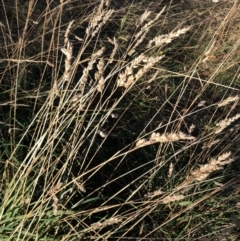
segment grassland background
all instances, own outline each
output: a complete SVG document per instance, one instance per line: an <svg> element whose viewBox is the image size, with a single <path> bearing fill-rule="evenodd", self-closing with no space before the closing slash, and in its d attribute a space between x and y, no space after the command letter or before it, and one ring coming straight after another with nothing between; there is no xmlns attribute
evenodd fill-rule
<svg viewBox="0 0 240 241"><path fill-rule="evenodd" d="M0 151L0 189L0 240L70 240L238 240L240 224L239 163L239 136L240 42L240 9L238 0L216 2L191 0L179 1L121 1L79 0L57 1L18 0L4 1L0 3ZM144 19L144 13L150 14Z"/></svg>

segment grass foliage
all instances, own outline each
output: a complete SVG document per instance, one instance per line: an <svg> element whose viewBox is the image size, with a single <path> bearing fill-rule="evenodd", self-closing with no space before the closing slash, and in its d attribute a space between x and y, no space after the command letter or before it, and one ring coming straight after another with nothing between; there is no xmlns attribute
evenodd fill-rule
<svg viewBox="0 0 240 241"><path fill-rule="evenodd" d="M0 148L1 161L0 166L1 183L0 202L0 241L101 240L218 240L236 240L238 235L240 199L239 192L239 150L240 136L239 132L240 46L239 31L240 9L237 1L155 1L75 0L45 1L31 0L27 1L3 0L0 4L0 28L1 32L0 59L0 123L1 127Z"/></svg>

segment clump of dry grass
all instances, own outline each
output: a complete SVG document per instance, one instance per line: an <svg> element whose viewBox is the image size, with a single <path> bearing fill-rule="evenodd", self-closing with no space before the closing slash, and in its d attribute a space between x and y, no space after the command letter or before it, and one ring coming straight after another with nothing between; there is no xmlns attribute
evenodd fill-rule
<svg viewBox="0 0 240 241"><path fill-rule="evenodd" d="M149 140L143 139L138 140L136 143L136 147L142 147L151 144L158 143L173 142L183 140L195 140L196 138L192 136L182 133L184 132L174 133L166 133L162 134L153 132L150 137Z"/></svg>
<svg viewBox="0 0 240 241"><path fill-rule="evenodd" d="M167 203L178 201L183 199L185 197L182 195L170 195L172 196L168 196L162 199L163 204L169 204Z"/></svg>
<svg viewBox="0 0 240 241"><path fill-rule="evenodd" d="M227 105L232 102L235 102L239 100L239 96L237 95L235 96L231 96L223 100L218 103L218 107L222 107Z"/></svg>
<svg viewBox="0 0 240 241"><path fill-rule="evenodd" d="M215 171L217 171L223 169L223 165L224 166L233 162L234 160L234 158L230 158L231 152L229 152L221 155L217 158L214 158L210 160L210 162L204 165L201 165L200 167L193 171L191 171L180 186L174 189L177 191L191 184L196 181L201 182L207 179L208 176Z"/></svg>
<svg viewBox="0 0 240 241"><path fill-rule="evenodd" d="M120 87L124 87L127 89L136 81L138 80L158 62L165 56L155 57L147 57L143 55L140 55L140 56L136 58L131 62L130 66L126 67L125 72L120 74L119 75L117 86ZM144 66L138 70L138 71L134 76L133 72L133 69L138 67L138 66L141 62L145 62Z"/></svg>
<svg viewBox="0 0 240 241"><path fill-rule="evenodd" d="M222 132L240 118L236 107L240 97L232 92L237 88L229 84L218 83L216 76L233 54L233 50L226 55L217 68L212 71L206 80L198 70L203 68L202 63L209 64L204 58L215 50L215 44L223 28L216 28L211 43L191 62L192 66L183 66L176 70L171 69L176 50L183 51L177 44L181 43L186 50L196 36L194 16L187 14L179 26L170 14L172 6L160 6L155 13L150 4L148 9L131 19L136 27L131 37L121 41L120 33L110 31L118 20L126 17L123 10L115 8L113 2L104 0L82 6L90 8L83 9L72 1L50 4L43 10L39 22L43 21L44 30L35 29L28 26L34 11L33 1L29 1L25 32L16 44L15 49L5 41L2 86L6 86L1 107L8 106L2 113L5 127L2 132L3 159L4 163L0 216L1 230L4 240L29 240L41 238L63 240L88 239L100 240L111 238L121 241L137 234L140 238L176 238L180 236L194 238L192 230L202 230L189 221L190 228L182 232L185 219L188 220L188 209L195 213L194 207L200 207L211 193L211 187L204 187L205 182L213 186L212 174L220 173L224 176L225 167L237 159L239 136L237 129ZM76 19L70 20L64 18L64 14L74 12L74 7L81 12L80 17L76 13ZM34 49L34 56L28 55L33 43L37 43L41 38L41 43L38 50ZM224 93L224 99L214 98L216 91L213 87ZM148 54L158 48L167 53L152 55ZM178 227L171 233L168 225ZM39 68L40 74L34 69L36 64ZM232 104L232 108L227 109L225 105ZM126 30L132 26L126 22ZM37 74L30 78L29 72ZM36 77L38 82L30 85ZM226 25L230 15L224 19ZM121 31L125 32L125 26L121 26ZM40 31L39 37L34 35ZM180 215L185 218L178 219ZM180 57L175 63L180 62Z"/></svg>
<svg viewBox="0 0 240 241"><path fill-rule="evenodd" d="M230 125L231 125L231 123L240 118L240 114L236 114L235 116L231 118L227 118L224 120L223 120L216 124L217 128L218 127L216 131L214 132L217 134L221 133L224 129Z"/></svg>

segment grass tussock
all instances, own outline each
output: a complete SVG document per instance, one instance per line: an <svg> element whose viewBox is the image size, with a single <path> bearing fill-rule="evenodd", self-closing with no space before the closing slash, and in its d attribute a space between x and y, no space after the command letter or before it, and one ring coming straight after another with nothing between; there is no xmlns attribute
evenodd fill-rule
<svg viewBox="0 0 240 241"><path fill-rule="evenodd" d="M235 240L239 235L239 141L239 75L239 6L237 1L182 1L177 3L161 1L124 1L120 4L115 0L79 1L59 1L45 2L33 1L4 1L0 2L0 29L1 33L0 58L0 123L1 127L0 150L1 159L0 168L1 179L0 210L0 240L49 240L163 240L218 240Z"/></svg>

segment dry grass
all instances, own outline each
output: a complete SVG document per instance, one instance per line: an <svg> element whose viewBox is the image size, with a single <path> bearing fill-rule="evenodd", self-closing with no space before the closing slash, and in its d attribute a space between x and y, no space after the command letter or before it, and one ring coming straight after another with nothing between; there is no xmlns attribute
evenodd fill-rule
<svg viewBox="0 0 240 241"><path fill-rule="evenodd" d="M2 15L1 19L2 43L0 47L1 67L0 123L1 127L1 177L0 240L7 240L124 240L130 238L139 239L187 239L216 237L221 229L232 221L229 217L237 213L239 200L237 188L233 185L238 185L239 135L238 113L239 97L239 38L235 26L239 18L237 1L224 1L217 3L188 2L187 7L182 3L164 5L153 1L137 3L133 2L120 7L115 1L65 1L40 3L32 0L27 3L11 4L1 3ZM237 205L229 207L230 202ZM231 236L231 231L226 233Z"/></svg>

